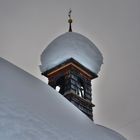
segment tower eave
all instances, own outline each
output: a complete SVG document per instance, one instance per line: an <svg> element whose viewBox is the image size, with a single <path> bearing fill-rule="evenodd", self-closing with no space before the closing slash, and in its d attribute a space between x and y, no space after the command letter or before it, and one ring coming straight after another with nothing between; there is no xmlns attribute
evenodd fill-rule
<svg viewBox="0 0 140 140"><path fill-rule="evenodd" d="M42 71L42 75L44 75L48 77L50 75L66 67L70 65L72 65L84 73L89 77L90 77L91 80L98 77L98 75L85 67L79 63L79 62L72 58L71 58L69 59L68 59L60 64L59 64L56 66L50 69L43 72Z"/></svg>

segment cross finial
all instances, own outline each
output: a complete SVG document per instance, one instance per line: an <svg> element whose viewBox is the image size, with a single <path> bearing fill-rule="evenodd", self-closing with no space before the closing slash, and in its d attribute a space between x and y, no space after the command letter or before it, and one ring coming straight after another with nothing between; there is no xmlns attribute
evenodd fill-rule
<svg viewBox="0 0 140 140"><path fill-rule="evenodd" d="M72 22L71 16L72 10L70 9L68 14L69 20L68 18L69 28L69 32L72 32L72 24L71 26Z"/></svg>
<svg viewBox="0 0 140 140"><path fill-rule="evenodd" d="M72 11L70 7L68 15L71 20L71 15Z"/></svg>

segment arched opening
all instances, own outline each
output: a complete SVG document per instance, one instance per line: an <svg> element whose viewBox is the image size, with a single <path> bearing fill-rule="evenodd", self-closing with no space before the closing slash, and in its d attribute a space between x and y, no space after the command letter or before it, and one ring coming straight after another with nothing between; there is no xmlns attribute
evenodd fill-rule
<svg viewBox="0 0 140 140"><path fill-rule="evenodd" d="M80 78L78 78L78 95L83 98L85 97L85 89L83 80Z"/></svg>
<svg viewBox="0 0 140 140"><path fill-rule="evenodd" d="M65 78L66 77L62 76L59 78L58 79L56 82L56 86L55 87L56 91L57 91L62 94L64 94L65 84Z"/></svg>

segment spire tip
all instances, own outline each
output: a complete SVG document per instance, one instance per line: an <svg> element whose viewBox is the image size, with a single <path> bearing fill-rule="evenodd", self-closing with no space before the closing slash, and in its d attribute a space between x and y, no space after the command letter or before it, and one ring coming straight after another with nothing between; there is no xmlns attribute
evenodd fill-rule
<svg viewBox="0 0 140 140"><path fill-rule="evenodd" d="M72 32L72 25L71 25L73 21L71 17L72 9L71 11L71 7L68 14L69 20L68 18L69 28L69 32Z"/></svg>

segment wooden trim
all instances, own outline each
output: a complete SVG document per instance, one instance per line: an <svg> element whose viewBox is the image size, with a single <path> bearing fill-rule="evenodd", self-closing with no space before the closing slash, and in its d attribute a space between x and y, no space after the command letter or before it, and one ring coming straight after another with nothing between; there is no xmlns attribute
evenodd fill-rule
<svg viewBox="0 0 140 140"><path fill-rule="evenodd" d="M85 67L79 63L79 62L72 58L69 59L56 66L55 67L45 71L45 72L42 73L42 75L44 75L48 77L49 76L63 69L64 69L69 66L72 66L76 68L81 71L81 72L87 76L91 79L97 78L98 76L98 75Z"/></svg>
<svg viewBox="0 0 140 140"><path fill-rule="evenodd" d="M93 77L79 67L71 62L71 63L65 65L47 74L48 77L53 74L71 65L73 66L85 74L89 77L91 78Z"/></svg>

